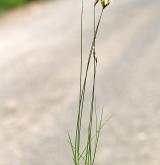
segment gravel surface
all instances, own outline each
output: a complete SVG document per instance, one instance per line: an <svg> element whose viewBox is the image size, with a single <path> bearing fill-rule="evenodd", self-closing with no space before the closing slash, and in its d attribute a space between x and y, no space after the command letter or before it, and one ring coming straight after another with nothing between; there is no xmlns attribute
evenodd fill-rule
<svg viewBox="0 0 160 165"><path fill-rule="evenodd" d="M0 17L0 128L0 165L67 165L72 164L70 149L66 139L67 131L74 132L75 124L75 118L78 94L79 70L80 16L80 2L73 0L60 0L58 1L48 1L39 4L34 3L16 11L12 11L8 14ZM160 0L151 1L147 0L123 0L123 2L115 0L111 6L104 13L97 41L98 70L97 83L97 98L99 110L104 104L106 117L112 115L112 117L103 130L96 163L98 165L160 165L160 89L160 67L159 63L160 59ZM90 4L87 2L85 8L84 45L84 53L87 54L92 33L92 18L90 15L92 11L88 8Z"/></svg>

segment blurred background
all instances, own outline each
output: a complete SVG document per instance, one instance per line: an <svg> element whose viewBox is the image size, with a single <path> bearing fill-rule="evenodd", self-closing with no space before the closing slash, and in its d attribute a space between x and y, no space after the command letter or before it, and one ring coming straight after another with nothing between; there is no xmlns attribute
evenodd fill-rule
<svg viewBox="0 0 160 165"><path fill-rule="evenodd" d="M50 0L28 2L32 0L0 0L0 165L67 165L72 164L71 153L67 140L67 130L74 134L78 101L79 81L80 51L80 1L76 0ZM104 105L104 113L106 117L112 115L112 117L105 126L102 132L97 156L96 165L160 165L160 64L159 66L160 59L160 0L125 0L121 1L117 0L113 0L112 5L105 10L98 35L97 42L98 69L96 87L98 107L100 110ZM93 21L91 4L93 0L85 1L84 26L84 55L87 57L92 36L93 29L92 25ZM100 5L97 11L97 16L99 13Z"/></svg>

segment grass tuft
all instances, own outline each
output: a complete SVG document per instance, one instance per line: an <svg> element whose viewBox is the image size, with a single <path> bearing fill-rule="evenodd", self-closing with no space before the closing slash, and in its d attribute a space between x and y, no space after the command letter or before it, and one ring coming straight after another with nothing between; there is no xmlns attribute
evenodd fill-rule
<svg viewBox="0 0 160 165"><path fill-rule="evenodd" d="M86 66L83 66L83 18L84 4L84 0L81 0L81 45L80 72L80 86L78 110L76 128L76 132L74 142L74 144L69 134L68 135L69 142L72 152L72 154L74 165L94 165L97 151L98 144L100 136L101 131L104 125L103 120L103 109L102 111L100 119L98 119L96 103L95 95L96 79L97 64L96 49L96 39L99 28L104 10L106 6L108 6L110 2L110 0L101 0L102 9L98 19L97 24L96 23L96 6L97 4L100 0L96 0L93 4L93 30L94 32L92 41L90 49ZM93 69L93 77L92 86L88 87L92 90L91 94L90 111L88 121L88 127L86 143L84 149L81 143L83 135L82 134L82 123L84 108L85 97L87 80L88 76L89 69ZM83 72L82 72L84 67L86 67L84 74ZM92 67L91 62L92 60L93 65ZM95 116L95 121L94 118L94 114ZM94 127L94 123L95 125L95 130ZM84 75L84 80L83 78Z"/></svg>

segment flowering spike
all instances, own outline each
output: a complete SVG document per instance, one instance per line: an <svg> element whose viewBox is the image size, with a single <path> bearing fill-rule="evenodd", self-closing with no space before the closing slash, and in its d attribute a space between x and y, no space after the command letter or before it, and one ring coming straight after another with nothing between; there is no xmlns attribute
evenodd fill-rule
<svg viewBox="0 0 160 165"><path fill-rule="evenodd" d="M101 0L101 2L103 9L108 6L111 2L111 0Z"/></svg>

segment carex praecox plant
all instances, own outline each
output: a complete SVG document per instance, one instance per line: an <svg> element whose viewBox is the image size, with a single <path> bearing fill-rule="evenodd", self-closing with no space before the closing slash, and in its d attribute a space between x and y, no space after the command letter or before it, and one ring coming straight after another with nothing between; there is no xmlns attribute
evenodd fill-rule
<svg viewBox="0 0 160 165"><path fill-rule="evenodd" d="M81 43L80 74L80 82L79 99L78 110L76 127L76 131L74 141L68 133L68 138L72 151L72 156L74 164L75 165L94 165L97 149L98 144L101 130L104 124L102 120L103 120L103 109L100 118L98 120L96 105L95 87L96 77L97 62L96 49L96 40L97 34L101 20L104 10L111 2L111 0L95 0L93 3L93 19L94 17L93 26L94 32L90 50L88 56L88 60L86 66L82 65L84 64L83 57L83 16L84 4L84 0L81 0L81 6L82 4L81 13ZM84 137L82 134L82 126L85 96L86 90L86 86L88 75L89 68L93 70L93 76L92 85L88 87L91 88L91 97L89 113L88 122L87 136L85 145L82 146L82 138ZM96 8L98 3L100 3L102 8L98 21L96 21ZM91 60L93 60L93 65L91 65ZM85 72L82 71L85 66ZM95 127L93 127L93 126L93 121L95 125ZM95 114L95 119L94 117Z"/></svg>

